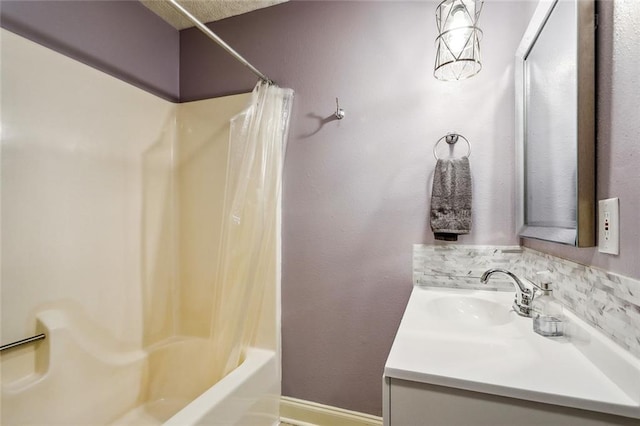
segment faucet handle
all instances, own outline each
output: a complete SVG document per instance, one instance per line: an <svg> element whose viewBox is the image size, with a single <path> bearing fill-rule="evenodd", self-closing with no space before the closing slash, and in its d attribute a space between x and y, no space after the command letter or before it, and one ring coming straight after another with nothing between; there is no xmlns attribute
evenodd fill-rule
<svg viewBox="0 0 640 426"><path fill-rule="evenodd" d="M535 292L539 290L544 292L545 291L552 291L551 283L537 283L532 281L533 289L534 293Z"/></svg>
<svg viewBox="0 0 640 426"><path fill-rule="evenodd" d="M545 270L544 271L540 271L535 274L535 280L530 280L534 287L534 293L536 288L544 292L552 291L552 275L551 271Z"/></svg>
<svg viewBox="0 0 640 426"><path fill-rule="evenodd" d="M522 304L529 309L531 305L536 296L536 295L540 288L532 281L524 277L521 281L525 284L525 289L522 293ZM527 313L531 312L529 310Z"/></svg>

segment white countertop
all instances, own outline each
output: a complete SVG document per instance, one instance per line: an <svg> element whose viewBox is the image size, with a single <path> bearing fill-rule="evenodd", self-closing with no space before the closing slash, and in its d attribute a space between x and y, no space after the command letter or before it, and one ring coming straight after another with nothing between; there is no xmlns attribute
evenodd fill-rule
<svg viewBox="0 0 640 426"><path fill-rule="evenodd" d="M515 293L505 292L414 287L386 364L384 374L388 377L552 404L640 418L640 361L567 311L566 337L547 338L532 332L532 319L519 316L510 309Z"/></svg>

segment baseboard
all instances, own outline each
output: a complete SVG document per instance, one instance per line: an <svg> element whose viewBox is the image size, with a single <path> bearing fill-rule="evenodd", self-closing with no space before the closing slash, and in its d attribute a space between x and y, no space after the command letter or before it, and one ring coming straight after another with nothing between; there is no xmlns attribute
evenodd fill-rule
<svg viewBox="0 0 640 426"><path fill-rule="evenodd" d="M281 422L287 424L295 426L382 426L382 418L371 415L343 409L289 397L281 397L280 410Z"/></svg>

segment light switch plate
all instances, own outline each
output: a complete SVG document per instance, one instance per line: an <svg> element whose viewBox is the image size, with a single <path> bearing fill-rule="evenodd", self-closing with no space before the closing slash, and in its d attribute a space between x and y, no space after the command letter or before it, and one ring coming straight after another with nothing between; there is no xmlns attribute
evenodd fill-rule
<svg viewBox="0 0 640 426"><path fill-rule="evenodd" d="M619 198L609 198L611 199L600 200L598 207L598 227L599 231L598 248L599 252L617 255L619 254L619 237L620 233L619 224Z"/></svg>

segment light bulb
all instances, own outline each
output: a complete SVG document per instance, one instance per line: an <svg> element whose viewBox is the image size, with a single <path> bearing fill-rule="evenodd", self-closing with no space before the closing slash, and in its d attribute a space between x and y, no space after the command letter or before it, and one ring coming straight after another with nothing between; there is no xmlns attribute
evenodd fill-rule
<svg viewBox="0 0 640 426"><path fill-rule="evenodd" d="M462 7L457 7L452 11L452 15L448 29L448 33L446 37L446 42L450 49L454 55L459 55L465 47L471 33L470 23L467 15Z"/></svg>

